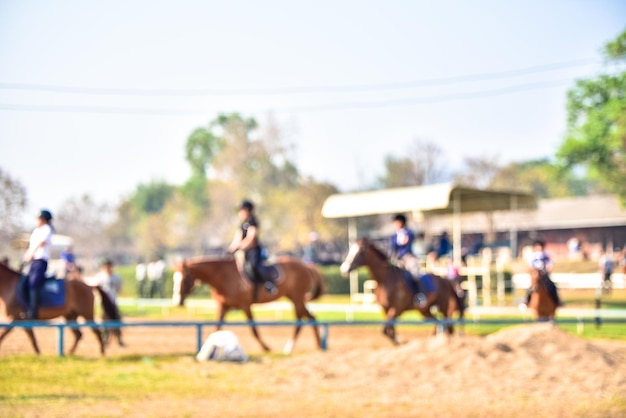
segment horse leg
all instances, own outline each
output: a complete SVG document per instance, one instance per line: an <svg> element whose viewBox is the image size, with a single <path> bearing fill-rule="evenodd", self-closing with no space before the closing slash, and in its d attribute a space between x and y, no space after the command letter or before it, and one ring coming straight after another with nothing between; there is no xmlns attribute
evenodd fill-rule
<svg viewBox="0 0 626 418"><path fill-rule="evenodd" d="M104 339L103 336L104 331L100 329L97 327L92 327L92 330L96 336L96 340L97 339L100 346L100 351L101 355L105 355L105 348L106 344Z"/></svg>
<svg viewBox="0 0 626 418"><path fill-rule="evenodd" d="M27 334L33 348L36 353L36 354L40 354L40 350L36 341L33 330L32 328L26 328L24 329ZM0 345L2 342L7 334L13 330L13 327L9 327L5 329L5 330L0 336Z"/></svg>
<svg viewBox="0 0 626 418"><path fill-rule="evenodd" d="M36 354L40 354L40 350L37 343L36 339L34 335L34 332L32 328L29 328L25 329L25 333L26 332Z"/></svg>
<svg viewBox="0 0 626 418"><path fill-rule="evenodd" d="M450 296L445 303L442 303L441 311L444 317L443 319L445 323L446 321L445 327L445 331L448 335L452 335L454 331L454 327L451 321L452 319L456 304L454 301L452 296Z"/></svg>
<svg viewBox="0 0 626 418"><path fill-rule="evenodd" d="M250 306L247 306L244 310L245 314L247 318L250 323L251 329L255 338L256 338L259 343L264 351L266 352L270 351L270 349L261 339L257 329L255 325Z"/></svg>
<svg viewBox="0 0 626 418"><path fill-rule="evenodd" d="M0 344L1 344L5 337L9 332L13 330L13 328L12 326L10 327L5 328L4 332L0 335Z"/></svg>
<svg viewBox="0 0 626 418"><path fill-rule="evenodd" d="M72 332L74 335L74 343L70 349L69 352L70 356L74 354L79 342L82 338L82 333L79 328L71 328Z"/></svg>
<svg viewBox="0 0 626 418"><path fill-rule="evenodd" d="M396 336L395 326L392 322L399 316L395 308L390 308L386 314L386 318L388 322L384 325L383 332L386 336L390 338L394 345L399 345L400 343Z"/></svg>
<svg viewBox="0 0 626 418"><path fill-rule="evenodd" d="M301 329L301 325L297 323L293 337L287 341L283 350L283 354L291 354L295 345L295 342L299 334ZM306 309L303 303L301 306L296 306L296 317L298 321L302 321L304 317L308 318L312 322L316 320L314 316ZM319 348L322 348L321 338L319 333L319 329L317 325L313 326L317 344Z"/></svg>

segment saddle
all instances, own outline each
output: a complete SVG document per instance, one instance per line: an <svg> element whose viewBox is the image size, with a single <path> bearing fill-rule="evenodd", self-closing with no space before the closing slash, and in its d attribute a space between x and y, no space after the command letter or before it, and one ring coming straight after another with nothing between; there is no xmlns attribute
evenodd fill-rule
<svg viewBox="0 0 626 418"><path fill-rule="evenodd" d="M406 285L409 290L415 295L419 293L427 294L434 293L436 289L433 277L430 273L425 273L420 276L419 280L415 280L410 272L406 270L403 270L403 277Z"/></svg>
<svg viewBox="0 0 626 418"><path fill-rule="evenodd" d="M262 283L270 281L275 283L278 279L280 275L277 265L263 265L258 267L257 269L259 273L262 277L257 278L256 275L251 266L246 265L244 268L244 272L247 279L253 283L257 282Z"/></svg>
<svg viewBox="0 0 626 418"><path fill-rule="evenodd" d="M51 276L46 278L44 283L40 290L40 299L39 308L54 308L63 307L66 301L65 288L65 280ZM27 276L21 275L17 287L17 300L21 307L28 308L28 293L29 289Z"/></svg>

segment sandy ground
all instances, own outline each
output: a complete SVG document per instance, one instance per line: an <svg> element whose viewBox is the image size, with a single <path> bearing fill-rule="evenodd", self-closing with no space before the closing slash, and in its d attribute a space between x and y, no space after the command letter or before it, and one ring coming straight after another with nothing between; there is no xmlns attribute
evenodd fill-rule
<svg viewBox="0 0 626 418"><path fill-rule="evenodd" d="M399 334L408 342L394 347L381 333L379 327L330 327L328 351L316 350L311 328L304 328L291 357L264 355L246 328L231 328L253 360L243 365L228 363L196 363L189 359L195 352L196 339L195 328L134 328L125 330L126 349L111 345L107 356L181 354L181 367L196 368L198 373L211 374L213 370L252 371L241 384L260 388L258 396L239 398L234 387L232 398L220 400L201 397L192 405L179 406L175 414L165 400L142 405L141 413L134 415L125 410L107 409L111 416L325 416L350 417L373 416L396 417L490 417L495 416L518 417L626 417L626 342L585 341L549 324L534 324L511 327L486 337L462 336L427 336L428 329L403 327ZM23 331L15 330L3 343L0 356L33 352ZM280 352L291 331L288 327L261 328L261 334L274 351ZM56 353L56 330L36 330L43 354ZM96 356L95 337L87 330L77 353L82 356ZM68 331L66 346L72 341ZM206 328L204 338L212 331Z"/></svg>

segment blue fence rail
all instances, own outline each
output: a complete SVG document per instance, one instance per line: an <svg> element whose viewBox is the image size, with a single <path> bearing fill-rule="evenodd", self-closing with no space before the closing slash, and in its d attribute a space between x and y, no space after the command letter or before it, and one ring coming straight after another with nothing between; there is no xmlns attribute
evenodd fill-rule
<svg viewBox="0 0 626 418"><path fill-rule="evenodd" d="M386 324L421 326L437 326L441 332L448 325L507 325L528 324L537 322L526 318L512 319L488 319L465 320L453 319L443 320L403 320L389 321L379 320L357 321L238 321L231 322L223 321L156 321L126 322L114 321L67 323L54 323L43 321L20 321L12 323L0 323L0 328L23 328L27 329L42 328L54 328L58 329L57 344L57 355L64 356L64 329L69 329L89 327L106 328L161 327L196 327L196 352L200 350L203 344L203 327L210 327L214 328L219 325L223 327L248 327L254 325L260 327L311 326L319 326L321 330L320 334L322 349L326 351L328 347L329 327L356 326L382 326ZM605 318L581 316L577 318L559 318L553 322L560 324L577 324L580 330L586 324L592 324L597 326L601 324L626 324L626 317L611 317Z"/></svg>

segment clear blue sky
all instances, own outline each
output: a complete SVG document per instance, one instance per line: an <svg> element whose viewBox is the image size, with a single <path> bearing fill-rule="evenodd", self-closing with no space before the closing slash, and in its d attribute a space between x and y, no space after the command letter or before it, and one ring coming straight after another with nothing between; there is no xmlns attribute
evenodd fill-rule
<svg viewBox="0 0 626 418"><path fill-rule="evenodd" d="M97 200L113 205L133 191L138 183L161 179L179 185L190 175L184 156L184 143L193 129L209 123L220 112L236 112L255 117L262 124L272 114L283 131L283 142L293 145L292 157L302 172L320 181L330 181L344 191L365 187L381 174L385 155L401 155L416 138L439 144L453 169L467 156L498 156L503 163L553 155L565 133L565 94L576 78L592 77L603 70L599 49L626 27L626 2L618 0L490 1L143 1L36 1L0 0L0 167L26 186L32 212L43 206L56 210L65 199L89 193Z"/></svg>

